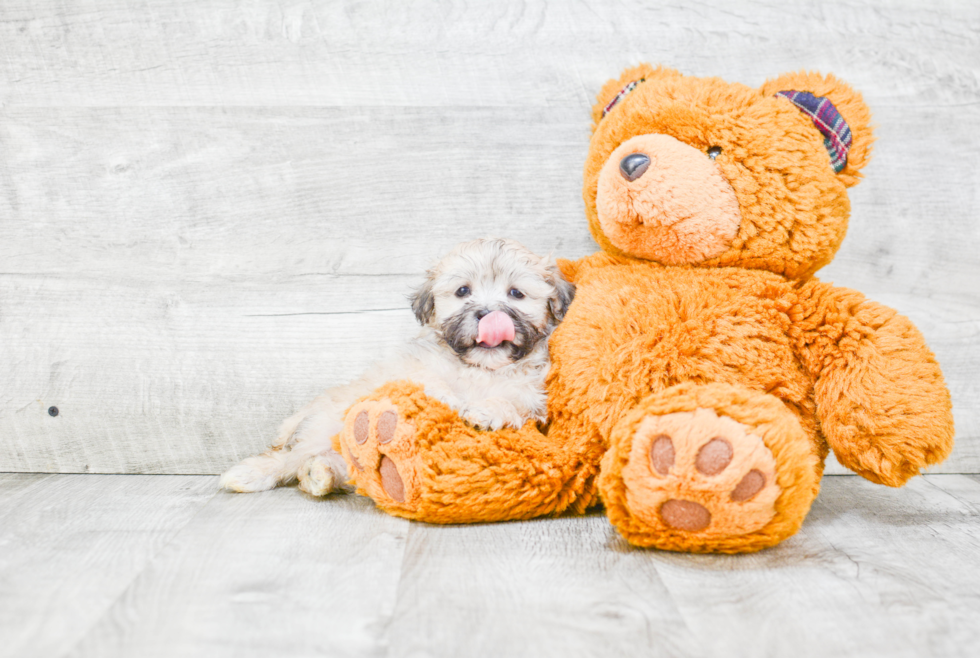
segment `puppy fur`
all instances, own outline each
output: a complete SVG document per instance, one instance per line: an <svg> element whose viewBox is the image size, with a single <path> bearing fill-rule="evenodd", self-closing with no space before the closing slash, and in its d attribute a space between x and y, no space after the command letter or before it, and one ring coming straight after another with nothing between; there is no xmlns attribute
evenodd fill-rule
<svg viewBox="0 0 980 658"><path fill-rule="evenodd" d="M563 317L574 295L574 286L564 279L551 258L537 256L515 241L485 238L459 244L430 270L423 285L412 295L412 308L423 329L398 355L375 365L350 385L329 389L283 423L274 444L264 453L248 458L222 475L222 487L237 492L256 492L298 480L300 489L317 496L348 488L346 462L332 449L331 438L343 428L344 413L353 403L387 381L410 379L423 385L427 394L455 408L464 419L480 429L519 428L529 420L546 421L545 377L549 366L547 338ZM514 338L493 347L478 342L480 318L492 311L505 312L514 325Z"/></svg>

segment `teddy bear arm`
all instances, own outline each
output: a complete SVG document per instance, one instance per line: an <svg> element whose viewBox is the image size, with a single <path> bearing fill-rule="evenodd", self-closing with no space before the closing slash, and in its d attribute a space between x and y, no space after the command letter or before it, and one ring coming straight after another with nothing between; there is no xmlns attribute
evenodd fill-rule
<svg viewBox="0 0 980 658"><path fill-rule="evenodd" d="M344 428L333 442L347 463L351 482L361 494L371 497L382 510L401 517L432 523L462 523L518 520L559 513L570 508L579 512L593 498L581 471L582 456L566 447L559 427L553 425L547 434L541 432L534 421L528 421L522 428L481 431L464 422L455 410L427 395L421 385L406 381L388 383L356 403L347 413Z"/></svg>
<svg viewBox="0 0 980 658"><path fill-rule="evenodd" d="M814 377L814 392L818 418L825 438L841 464L874 482L899 487L924 467L943 461L952 449L953 429L951 402L939 365L920 332L909 320L892 309L867 299L858 292L813 281L801 289L800 315L796 323L801 332L801 356Z"/></svg>

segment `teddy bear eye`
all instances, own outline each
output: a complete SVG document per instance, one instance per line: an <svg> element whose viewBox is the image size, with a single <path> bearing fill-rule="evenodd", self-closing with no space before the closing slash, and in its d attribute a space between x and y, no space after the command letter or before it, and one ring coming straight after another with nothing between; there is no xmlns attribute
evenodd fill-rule
<svg viewBox="0 0 980 658"><path fill-rule="evenodd" d="M722 152L722 148L718 146L712 146L707 150L707 154L711 160L715 160L720 153Z"/></svg>
<svg viewBox="0 0 980 658"><path fill-rule="evenodd" d="M470 292L470 288L467 286L462 286L456 290L455 295L461 298L467 296Z"/></svg>

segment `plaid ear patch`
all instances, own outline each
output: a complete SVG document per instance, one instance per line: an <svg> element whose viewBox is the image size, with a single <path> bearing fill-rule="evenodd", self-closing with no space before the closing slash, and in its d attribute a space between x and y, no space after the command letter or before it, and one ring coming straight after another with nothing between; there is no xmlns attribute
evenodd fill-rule
<svg viewBox="0 0 980 658"><path fill-rule="evenodd" d="M852 144L852 136L850 128L831 101L824 97L818 97L806 91L778 91L775 95L786 98L811 118L816 127L824 136L824 144L829 154L834 171L838 173L844 169L847 163L848 152Z"/></svg>
<svg viewBox="0 0 980 658"><path fill-rule="evenodd" d="M603 110L601 119L603 118L624 98L631 92L641 83L645 81L645 77L631 82L627 85L607 104Z"/></svg>

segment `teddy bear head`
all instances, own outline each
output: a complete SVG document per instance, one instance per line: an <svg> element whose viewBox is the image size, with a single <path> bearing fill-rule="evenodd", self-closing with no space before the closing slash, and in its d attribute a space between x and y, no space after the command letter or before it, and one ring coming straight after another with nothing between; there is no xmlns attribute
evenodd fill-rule
<svg viewBox="0 0 980 658"><path fill-rule="evenodd" d="M584 174L584 196L591 232L605 252L672 265L756 268L795 278L805 278L831 260L845 235L850 208L847 188L857 183L871 152L870 112L858 93L832 76L809 73L784 74L755 89L716 78L694 78L667 68L643 65L627 70L603 87L593 110L594 127Z"/></svg>

